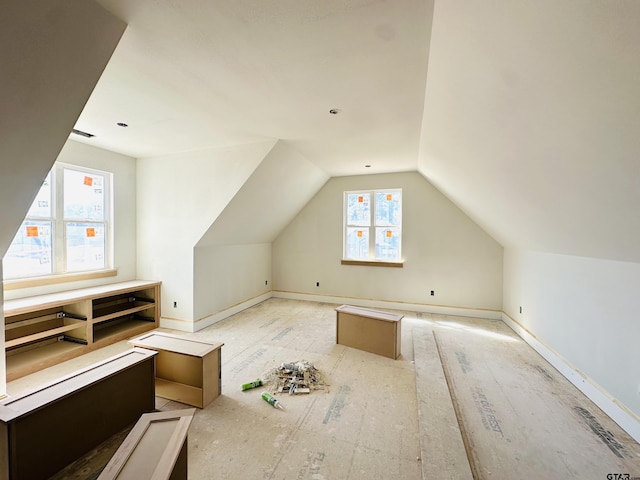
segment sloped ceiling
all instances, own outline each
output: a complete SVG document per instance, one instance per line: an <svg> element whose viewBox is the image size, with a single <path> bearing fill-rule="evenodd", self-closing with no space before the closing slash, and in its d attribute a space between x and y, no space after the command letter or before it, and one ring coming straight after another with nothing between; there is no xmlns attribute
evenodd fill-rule
<svg viewBox="0 0 640 480"><path fill-rule="evenodd" d="M199 241L197 247L216 245L248 244L271 243L288 223L293 219L300 209L309 201L328 179L328 175L284 142L280 140L271 150Z"/></svg>
<svg viewBox="0 0 640 480"><path fill-rule="evenodd" d="M446 0L435 4L421 141L420 171L503 245L549 252L640 262L640 37L640 2L634 0L528 1L501 0L489 2Z"/></svg>
<svg viewBox="0 0 640 480"><path fill-rule="evenodd" d="M53 164L127 25L95 3L82 0L53 0L45 2L30 0L9 0L2 3L0 18L0 203L0 259L4 255L49 170Z"/></svg>

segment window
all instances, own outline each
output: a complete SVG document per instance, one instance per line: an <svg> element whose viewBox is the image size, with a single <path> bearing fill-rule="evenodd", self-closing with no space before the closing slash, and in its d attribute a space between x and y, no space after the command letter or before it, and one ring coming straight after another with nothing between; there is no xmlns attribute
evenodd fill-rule
<svg viewBox="0 0 640 480"><path fill-rule="evenodd" d="M111 173L103 172L64 164L56 163L46 178L3 260L4 279L11 279L102 270L110 267L110 250Z"/></svg>
<svg viewBox="0 0 640 480"><path fill-rule="evenodd" d="M391 190L357 191L344 193L344 247L343 258L347 260L384 262L401 262L402 214L402 189L393 189Z"/></svg>

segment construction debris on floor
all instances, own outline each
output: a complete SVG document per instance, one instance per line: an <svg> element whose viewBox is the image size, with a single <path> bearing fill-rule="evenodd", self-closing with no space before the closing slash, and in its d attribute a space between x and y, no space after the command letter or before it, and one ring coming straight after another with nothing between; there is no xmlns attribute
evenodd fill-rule
<svg viewBox="0 0 640 480"><path fill-rule="evenodd" d="M264 378L263 383L269 383L273 393L306 394L319 389L324 389L327 385L324 381L320 372L314 365L304 360L288 363L284 363L268 372Z"/></svg>

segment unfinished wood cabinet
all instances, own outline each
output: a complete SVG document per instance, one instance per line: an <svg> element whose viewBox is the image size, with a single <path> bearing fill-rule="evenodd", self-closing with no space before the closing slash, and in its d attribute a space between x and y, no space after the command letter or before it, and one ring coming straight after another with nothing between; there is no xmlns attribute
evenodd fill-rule
<svg viewBox="0 0 640 480"><path fill-rule="evenodd" d="M336 343L395 359L401 354L401 322L403 315L390 313L364 308L347 305L343 305L335 309L337 313L336 326Z"/></svg>
<svg viewBox="0 0 640 480"><path fill-rule="evenodd" d="M6 301L4 305L7 381L11 381L98 348L139 334L158 327L160 312L160 282L130 281Z"/></svg>
<svg viewBox="0 0 640 480"><path fill-rule="evenodd" d="M99 476L97 480L137 480L142 479L165 480L187 480L187 438L188 430L196 410L192 409L170 411L143 414Z"/></svg>
<svg viewBox="0 0 640 480"><path fill-rule="evenodd" d="M153 411L155 402L153 374L155 351L135 348L94 364L17 396L3 400L0 404L0 480L48 478L124 428L136 422L142 414Z"/></svg>
<svg viewBox="0 0 640 480"><path fill-rule="evenodd" d="M156 370L155 376L156 394L158 396L201 408L205 407L221 394L221 348L223 343L210 342L162 332L151 332L130 341L131 345L157 351Z"/></svg>

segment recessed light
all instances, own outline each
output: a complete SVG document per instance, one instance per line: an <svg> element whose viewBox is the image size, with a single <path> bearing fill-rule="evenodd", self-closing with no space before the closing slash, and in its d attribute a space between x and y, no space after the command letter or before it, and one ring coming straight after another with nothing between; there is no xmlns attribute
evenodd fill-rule
<svg viewBox="0 0 640 480"><path fill-rule="evenodd" d="M329 113L333 115L337 115L339 113L339 109L335 108L333 108L329 110Z"/></svg>
<svg viewBox="0 0 640 480"><path fill-rule="evenodd" d="M118 122L117 125L121 127L125 127L124 128L128 127L128 124L122 122Z"/></svg>

